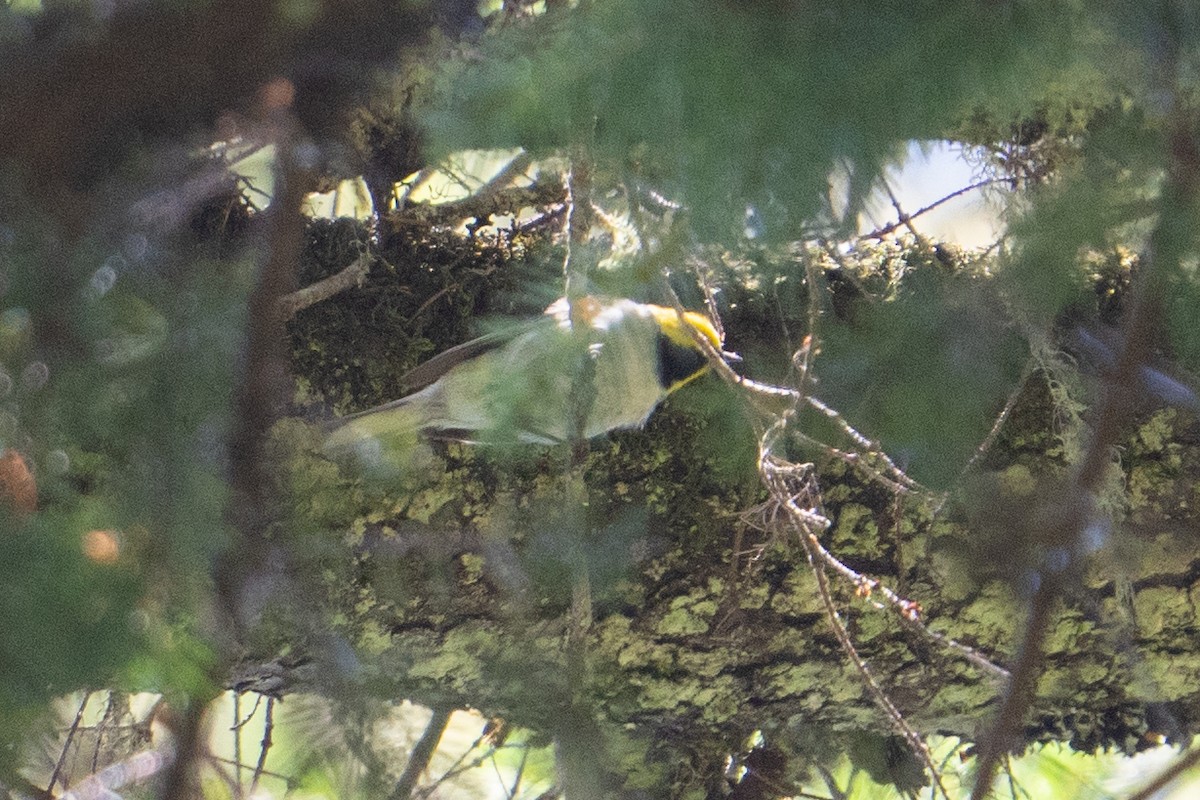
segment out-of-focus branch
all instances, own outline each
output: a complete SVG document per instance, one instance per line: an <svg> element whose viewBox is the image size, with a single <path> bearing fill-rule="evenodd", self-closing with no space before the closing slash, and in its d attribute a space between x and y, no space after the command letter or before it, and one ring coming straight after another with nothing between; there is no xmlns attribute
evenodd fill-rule
<svg viewBox="0 0 1200 800"><path fill-rule="evenodd" d="M1095 499L1112 459L1112 450L1129 421L1143 369L1151 354L1152 329L1162 301L1162 276L1180 265L1200 195L1200 146L1194 134L1194 111L1183 100L1174 74L1180 68L1179 53L1171 49L1161 65L1171 92L1172 106L1168 119L1168 178L1159 197L1160 217L1130 289L1130 301L1122 323L1123 342L1098 404L1091 440L1064 493L1040 516L1045 522L1042 539L1046 550L1062 563L1045 563L1037 575L1030 610L1009 685L991 728L981 740L981 754L972 800L983 800L1006 753L1015 746L1028 709L1033 701L1043 657L1043 648L1058 598L1077 580L1082 543L1089 528L1101 522Z"/></svg>
<svg viewBox="0 0 1200 800"><path fill-rule="evenodd" d="M177 129L189 127L238 97L248 95L279 64L280 47L267 36L275 16L275 4L261 0L221 0L201 6L176 7L121 4L110 20L92 36L59 36L43 42L32 36L27 43L6 43L6 69L0 79L0 105L6 112L0 119L0 160L19 165L49 184L73 184L87 172L114 132L152 121ZM67 27L73 23L65 19L57 23Z"/></svg>
<svg viewBox="0 0 1200 800"><path fill-rule="evenodd" d="M110 766L81 780L70 790L61 795L60 800L97 800L114 797L117 789L146 780L174 762L174 752L168 747L143 751Z"/></svg>
<svg viewBox="0 0 1200 800"><path fill-rule="evenodd" d="M86 201L91 188L99 184L130 150L154 141L194 141L197 133L211 131L216 120L252 113L256 90L280 76L289 76L296 88L295 114L314 137L339 135L342 108L358 99L373 65L394 59L398 49L418 43L435 25L453 31L476 13L474 2L451 0L436 4L396 3L391 0L317 1L302 25L279 11L278 3L267 0L215 0L204 3L115 3L101 15L88 4L54 4L54 8L9 29L4 44L5 67L0 77L0 162L15 166L25 180L28 197L66 224L68 232L83 232L97 211Z"/></svg>
<svg viewBox="0 0 1200 800"><path fill-rule="evenodd" d="M533 161L532 156L527 152L523 151L518 154L473 194L476 196L485 198L494 196L507 189L517 180L524 176Z"/></svg>
<svg viewBox="0 0 1200 800"><path fill-rule="evenodd" d="M290 132L280 142L279 189L271 212L273 216L268 252L257 285L249 298L243 374L235 399L233 424L229 443L231 499L228 515L239 537L217 569L216 580L221 602L234 623L244 622L252 609L244 607L246 583L266 563L267 543L263 536L273 507L272 482L262 459L267 432L277 416L280 403L285 397L286 358L283 349L283 320L280 301L295 288L295 264L299 263L306 219L301 210L313 177L296 162Z"/></svg>
<svg viewBox="0 0 1200 800"><path fill-rule="evenodd" d="M424 732L413 748L403 772L390 796L390 800L409 800L412 796L420 777L428 767L431 759L448 725L453 709L444 707L433 709L433 714Z"/></svg>
<svg viewBox="0 0 1200 800"><path fill-rule="evenodd" d="M237 537L213 569L217 603L214 610L226 639L216 642L220 662L214 667L213 684L217 686L234 657L238 631L256 615L255 601L264 593L256 591L256 583L267 580L270 549L265 537L275 506L272 480L263 457L266 437L284 397L283 321L278 299L293 289L306 221L301 209L312 182L312 174L300 165L294 151L297 135L294 121L285 109L277 111L278 189L271 211L271 232L258 283L249 297L243 372L235 398L233 418L228 446L230 495L226 516ZM194 795L195 767L204 754L203 713L208 697L193 697L181 722L174 729L178 757L166 779L163 797L167 800L183 800Z"/></svg>
<svg viewBox="0 0 1200 800"><path fill-rule="evenodd" d="M1172 782L1188 770L1200 763L1200 749L1192 749L1184 754L1152 779L1140 790L1130 796L1128 800L1151 800L1156 797L1161 797L1160 792Z"/></svg>

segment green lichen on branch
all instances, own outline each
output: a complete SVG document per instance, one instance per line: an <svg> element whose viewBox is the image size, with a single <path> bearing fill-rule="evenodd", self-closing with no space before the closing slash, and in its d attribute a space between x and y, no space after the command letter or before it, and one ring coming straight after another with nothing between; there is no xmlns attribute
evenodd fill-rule
<svg viewBox="0 0 1200 800"><path fill-rule="evenodd" d="M754 436L732 389L708 377L671 397L645 428L595 441L582 459L568 448L513 451L433 443L412 470L381 484L325 461L295 422L283 479L302 519L287 535L312 537L298 568L323 588L318 614L356 651L362 673L381 691L431 704L472 705L541 731L550 731L582 698L609 738L610 756L640 750L651 755L628 781L668 780L677 795L696 788L672 764L734 750L756 729L799 754L815 747L804 731L820 729L836 737L890 731L829 628L814 576L795 542L746 512L768 500L754 472ZM842 562L919 603L919 622L1005 665L1018 639L1031 576L1047 556L1036 514L1055 493L1087 433L1087 383L1057 351L1037 351L999 435L951 493L902 495L816 447L796 445L795 454L814 458L824 514L833 522L821 541ZM1178 533L1191 521L1200 448L1193 418L1161 408L1140 416L1099 501L1118 516L1088 564L1081 586L1055 613L1026 741L1070 741L1076 748L1137 750L1159 734L1181 736L1191 727L1196 696L1188 687L1200 658L1189 615L1200 571L1192 542ZM834 578L832 594L856 647L882 688L918 730L973 736L1001 688L992 677L909 626L859 587ZM902 300L915 274L930 282L913 297L952 299L986 279L959 276L936 258L889 253L878 261L887 279L858 264L862 305L839 324L862 325L877 305ZM739 290L748 299L725 320L740 350L766 353L772 329L769 304L751 302L749 274ZM583 676L569 668L569 643L581 567L587 573L591 612ZM328 395L353 408L377 401L388 381L354 379L340 388L330 372ZM356 355L381 375L433 343L404 332L405 354L375 347ZM481 285L476 301L445 304L451 321L418 329L465 337L473 302L491 308ZM400 272L386 272L392 294L411 307L441 308L446 283L429 284L423 301L408 297ZM585 503L567 503L574 475L586 486ZM803 326L804 292L794 295L792 324ZM834 363L816 385L823 392L839 374ZM910 332L943 330L910 316ZM957 396L934 384L930 391L948 403ZM362 296L337 313L361 314ZM812 428L845 448L837 431Z"/></svg>

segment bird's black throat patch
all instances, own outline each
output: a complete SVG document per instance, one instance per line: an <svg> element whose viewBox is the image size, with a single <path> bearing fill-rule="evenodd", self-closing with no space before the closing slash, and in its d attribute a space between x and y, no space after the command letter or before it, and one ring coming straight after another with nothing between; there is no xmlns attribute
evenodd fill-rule
<svg viewBox="0 0 1200 800"><path fill-rule="evenodd" d="M666 391L672 390L704 370L707 364L704 354L695 347L682 345L660 332L657 336L657 367L659 382Z"/></svg>

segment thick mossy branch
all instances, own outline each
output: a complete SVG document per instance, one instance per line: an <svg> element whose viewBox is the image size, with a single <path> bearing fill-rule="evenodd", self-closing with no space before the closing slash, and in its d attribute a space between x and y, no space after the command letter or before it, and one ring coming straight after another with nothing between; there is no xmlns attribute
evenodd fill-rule
<svg viewBox="0 0 1200 800"><path fill-rule="evenodd" d="M595 441L581 468L589 496L585 507L566 507L569 453L543 449L504 453L459 445L433 445L416 470L376 485L313 454L320 436L297 421L280 428L277 456L299 520L289 531L316 618L357 653L355 670L314 680L365 681L380 692L437 706L472 706L548 733L584 698L608 739L608 756L649 751L652 757L624 775L629 784L687 786L678 764L704 762L704 775L755 730L797 753L816 753L812 730L827 742L888 728L830 631L812 573L796 543L755 528L748 510L767 499L754 470L754 437L729 388L707 378L672 397L644 429ZM1192 729L1200 700L1200 636L1196 636L1194 593L1200 592L1200 556L1193 540L1200 444L1195 418L1176 409L1147 410L1112 468L1111 494L1100 501L1118 515L1112 529L1098 530L1083 584L1056 611L1026 742L1066 741L1083 750L1115 747L1131 753L1165 735L1178 739ZM1030 371L997 442L951 496L895 495L838 460L815 452L824 513L833 523L821 541L840 560L919 604L919 621L1002 665L1009 663L1035 570L1046 563L1034 511L1065 474L1072 436L1087 422L1077 383L1065 388L1062 360ZM485 289L450 267L478 244L425 240L408 243L409 272L386 267L372 295L369 284L348 305L305 311L324 322L364 326L363 338L332 342L323 323L294 330L298 372L339 404L357 408L387 398L389 367L445 345L488 302ZM919 633L851 585L834 582L834 593L855 645L882 688L919 732L977 735L1001 688L992 676ZM567 648L572 595L580 564L588 570L593 612L583 686L568 682ZM739 307L731 336L774 330ZM861 286L893 287L900 270L886 280L867 275ZM384 318L406 322L386 345ZM766 334L743 345L750 354L771 344ZM905 271L942 269L907 263Z"/></svg>
<svg viewBox="0 0 1200 800"><path fill-rule="evenodd" d="M299 282L303 287L333 276L361 257L370 258L370 271L360 284L323 303L302 309L289 321L295 374L311 394L342 412L360 410L403 395L401 376L426 358L474 336L479 318L503 310L503 298L538 270L527 262L527 251L534 239L500 234L487 240L419 226L396 228L380 249L366 226L347 218L331 222L317 220L310 223Z"/></svg>

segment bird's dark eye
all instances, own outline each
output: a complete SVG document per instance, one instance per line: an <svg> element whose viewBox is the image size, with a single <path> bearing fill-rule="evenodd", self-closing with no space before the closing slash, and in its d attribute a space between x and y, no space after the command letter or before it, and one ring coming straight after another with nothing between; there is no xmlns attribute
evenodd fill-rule
<svg viewBox="0 0 1200 800"><path fill-rule="evenodd" d="M660 384L668 391L692 377L704 369L707 363L704 354L694 347L679 344L666 335L660 332L657 337L658 353L658 372Z"/></svg>

